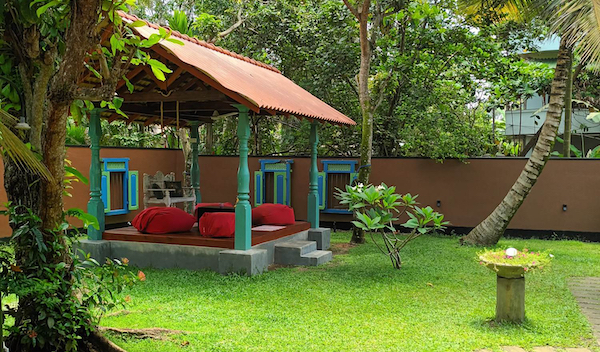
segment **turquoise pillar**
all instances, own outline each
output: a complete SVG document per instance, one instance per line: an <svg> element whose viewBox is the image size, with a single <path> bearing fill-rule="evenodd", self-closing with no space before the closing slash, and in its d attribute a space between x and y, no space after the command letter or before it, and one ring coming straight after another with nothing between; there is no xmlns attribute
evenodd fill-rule
<svg viewBox="0 0 600 352"><path fill-rule="evenodd" d="M198 145L199 139L199 130L198 132L199 123L198 121L190 122L190 132L192 157L191 172L191 182L194 189L194 194L196 199L196 203L201 203L200 182L200 173L198 159L199 149Z"/></svg>
<svg viewBox="0 0 600 352"><path fill-rule="evenodd" d="M91 141L91 162L89 178L90 190L90 199L88 203L88 213L96 217L100 226L98 230L90 226L87 230L89 240L101 240L105 227L105 206L103 203L101 196L101 180L102 174L100 156L100 139L101 135L100 112L99 108L91 111L89 133Z"/></svg>
<svg viewBox="0 0 600 352"><path fill-rule="evenodd" d="M250 128L249 123L248 108L240 104L236 104L235 106L239 111L237 131L239 142L239 165L237 178L238 182L238 195L235 210L235 250L247 250L251 248L251 228L252 222L250 198L249 194L250 188L250 174L248 164L248 142L250 135Z"/></svg>
<svg viewBox="0 0 600 352"><path fill-rule="evenodd" d="M317 150L318 142L318 126L316 121L311 124L311 128L309 141L311 149L311 164L309 174L309 182L308 205L308 220L311 224L311 228L319 228L319 207L318 184Z"/></svg>

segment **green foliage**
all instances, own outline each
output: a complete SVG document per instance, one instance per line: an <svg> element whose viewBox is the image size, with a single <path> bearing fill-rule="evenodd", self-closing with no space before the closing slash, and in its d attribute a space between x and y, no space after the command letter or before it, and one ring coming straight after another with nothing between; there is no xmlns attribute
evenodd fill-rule
<svg viewBox="0 0 600 352"><path fill-rule="evenodd" d="M583 151L579 149L575 146L572 143L570 146L570 150L573 155L577 158L600 158L600 146L597 146L593 148L588 150L586 154L584 155ZM561 157L565 157L562 153L555 151L553 151L551 155L552 156ZM556 139L559 143L564 143L564 139L560 137L557 136Z"/></svg>
<svg viewBox="0 0 600 352"><path fill-rule="evenodd" d="M396 187L389 187L383 183L379 186L369 185L365 186L360 183L355 186L346 185L346 192L338 189L335 196L340 200L340 204L346 205L358 221L352 221L354 226L370 233L372 239L376 244L373 232L379 232L384 243L384 247L377 246L383 253L390 257L393 265L397 270L401 267L400 250L413 240L422 235L434 231L444 229L448 222L443 220L444 216L428 206L424 208L417 206L416 196L409 194L402 195L395 193ZM412 232L401 238L393 224L403 214L407 214L409 219L402 225Z"/></svg>
<svg viewBox="0 0 600 352"><path fill-rule="evenodd" d="M89 335L98 323L100 318L106 311L122 304L121 299L118 295L124 288L133 285L137 277L127 270L126 260L108 260L103 266L87 255L82 259L70 249L78 233L64 237L63 232L70 228L66 221L53 231L43 230L40 218L29 209L23 207L9 205L8 210L0 213L10 216L10 223L14 230L10 240L16 257L4 250L0 260L0 291L4 294L15 295L19 300L19 309L8 311L15 319L15 324L7 328L10 333L9 339L18 338L18 345L25 349L33 348L44 350L77 351L80 346L81 339ZM57 251L66 253L65 257L58 261L52 259ZM65 215L74 216L86 214L80 210L71 210Z"/></svg>

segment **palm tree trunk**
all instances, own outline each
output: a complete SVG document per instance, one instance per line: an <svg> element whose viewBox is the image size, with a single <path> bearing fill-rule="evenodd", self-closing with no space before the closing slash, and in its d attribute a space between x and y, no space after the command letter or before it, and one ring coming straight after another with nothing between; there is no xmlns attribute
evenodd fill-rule
<svg viewBox="0 0 600 352"><path fill-rule="evenodd" d="M574 74L572 69L573 65L573 53L571 49L569 52L570 56L570 60L567 69L567 80L564 100L565 107L564 105L565 114L563 144L563 157L570 157L571 152L570 150L571 146L572 114L572 94L574 78ZM581 152L585 154L585 149Z"/></svg>
<svg viewBox="0 0 600 352"><path fill-rule="evenodd" d="M571 58L569 49L562 38L559 49L557 63L551 88L549 108L539 138L529 159L520 175L506 196L491 214L467 235L462 238L460 242L479 245L495 245L503 234L512 219L538 179L552 151L562 113L567 82L567 76Z"/></svg>

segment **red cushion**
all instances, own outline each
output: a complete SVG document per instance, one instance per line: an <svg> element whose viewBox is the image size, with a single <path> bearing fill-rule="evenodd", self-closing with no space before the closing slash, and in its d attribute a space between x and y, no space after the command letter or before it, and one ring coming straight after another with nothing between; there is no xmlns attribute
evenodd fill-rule
<svg viewBox="0 0 600 352"><path fill-rule="evenodd" d="M226 202L224 203L198 203L195 208L197 208L195 209L207 207L214 208L228 208L230 209L235 207L231 204L232 203Z"/></svg>
<svg viewBox="0 0 600 352"><path fill-rule="evenodd" d="M259 225L290 225L295 223L295 217L294 213L293 208L285 205L279 204L274 204L266 203L268 204L263 204L253 209L252 210L252 220L254 224Z"/></svg>
<svg viewBox="0 0 600 352"><path fill-rule="evenodd" d="M195 223L195 217L178 208L170 207L152 207L146 209L141 212L133 219L132 224L137 230L143 233L156 234L161 234L181 232L189 232Z"/></svg>
<svg viewBox="0 0 600 352"><path fill-rule="evenodd" d="M233 238L235 233L235 213L217 212L211 212L209 213L204 213L199 220L199 230L201 235L205 237L214 237Z"/></svg>

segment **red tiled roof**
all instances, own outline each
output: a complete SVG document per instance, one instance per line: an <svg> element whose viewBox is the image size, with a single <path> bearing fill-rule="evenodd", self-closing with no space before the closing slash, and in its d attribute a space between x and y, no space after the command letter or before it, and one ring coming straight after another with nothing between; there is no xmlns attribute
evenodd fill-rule
<svg viewBox="0 0 600 352"><path fill-rule="evenodd" d="M279 70L269 65L229 51L218 47L212 44L173 31L171 36L181 40L183 45L163 40L158 44L168 52L184 63L196 69L213 81L230 91L240 96L246 100L244 105L257 112L263 109L268 111L308 118L341 125L356 125L354 121L314 96L281 74ZM153 34L158 33L158 25L146 22L146 26L134 28L140 36L148 38ZM122 17L127 21L136 21L140 19L133 15L121 13ZM235 100L236 96L230 96Z"/></svg>

